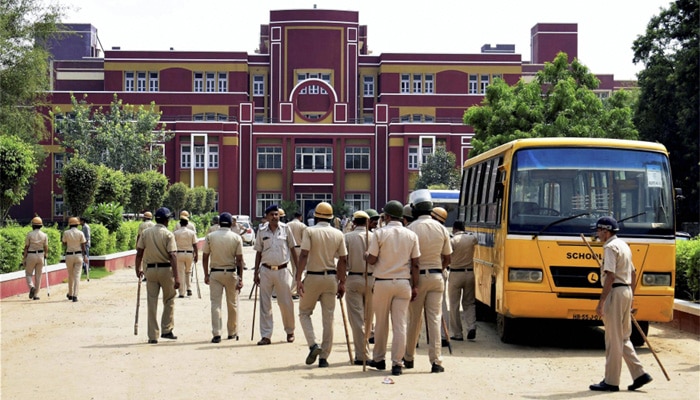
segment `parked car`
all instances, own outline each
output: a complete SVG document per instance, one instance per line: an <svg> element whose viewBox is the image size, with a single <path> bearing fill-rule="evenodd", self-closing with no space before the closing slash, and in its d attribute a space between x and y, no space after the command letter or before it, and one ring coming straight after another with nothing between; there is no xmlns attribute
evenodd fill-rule
<svg viewBox="0 0 700 400"><path fill-rule="evenodd" d="M241 235L244 245L254 245L256 235L254 231L250 222L250 217L246 215L235 215L238 227L238 233Z"/></svg>

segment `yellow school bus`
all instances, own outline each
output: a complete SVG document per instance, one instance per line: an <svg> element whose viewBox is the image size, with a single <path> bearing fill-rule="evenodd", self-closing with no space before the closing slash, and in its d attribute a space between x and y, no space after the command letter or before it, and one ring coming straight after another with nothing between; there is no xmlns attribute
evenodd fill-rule
<svg viewBox="0 0 700 400"><path fill-rule="evenodd" d="M566 319L602 324L595 310L601 292L600 267L580 236L583 232L598 258L602 258L602 243L594 241L591 228L599 217L612 216L620 222L619 236L630 245L638 277L633 306L637 310L636 317L646 334L649 320L667 322L672 319L675 277L675 228L674 197L668 153L663 145L639 141L583 138L539 138L516 140L469 159L464 165L460 193L459 216L469 231L475 232L479 240L475 253L476 299L496 313L497 330L502 342L516 341L521 321L530 318ZM634 328L632 341L639 346L644 341Z"/></svg>

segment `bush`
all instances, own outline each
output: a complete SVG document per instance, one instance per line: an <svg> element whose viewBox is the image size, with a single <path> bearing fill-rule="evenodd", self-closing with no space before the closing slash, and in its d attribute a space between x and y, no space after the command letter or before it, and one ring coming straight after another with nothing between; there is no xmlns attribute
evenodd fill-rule
<svg viewBox="0 0 700 400"><path fill-rule="evenodd" d="M127 250L132 250L136 248L136 240L138 233L138 228L142 221L127 221L122 224L122 226L126 226L130 231L128 246Z"/></svg>
<svg viewBox="0 0 700 400"><path fill-rule="evenodd" d="M115 232L116 244L116 252L120 252L130 250L129 244L131 237L131 229L123 223Z"/></svg>
<svg viewBox="0 0 700 400"><path fill-rule="evenodd" d="M106 227L100 224L94 223L91 226L91 247L90 251L91 255L95 256L99 256L108 254L109 242L109 232Z"/></svg>
<svg viewBox="0 0 700 400"><path fill-rule="evenodd" d="M700 237L697 237L692 240L684 241L678 241L676 249L676 279L675 298L697 301L700 297Z"/></svg>
<svg viewBox="0 0 700 400"><path fill-rule="evenodd" d="M49 255L47 260L47 264L50 265L59 263L61 258L63 254L63 246L61 241L62 237L62 233L57 226L53 225L53 226L41 228L47 234L49 243ZM27 232L32 228L27 227Z"/></svg>
<svg viewBox="0 0 700 400"><path fill-rule="evenodd" d="M124 210L121 205L114 203L101 203L96 205L91 205L86 212L86 216L91 220L95 222L103 225L112 233L117 231L122 223Z"/></svg>
<svg viewBox="0 0 700 400"><path fill-rule="evenodd" d="M0 230L0 239L3 244L0 248L0 272L5 273L12 272L21 269L20 265L22 262L22 253L24 246L26 234L30 230L25 227L15 226L8 226Z"/></svg>

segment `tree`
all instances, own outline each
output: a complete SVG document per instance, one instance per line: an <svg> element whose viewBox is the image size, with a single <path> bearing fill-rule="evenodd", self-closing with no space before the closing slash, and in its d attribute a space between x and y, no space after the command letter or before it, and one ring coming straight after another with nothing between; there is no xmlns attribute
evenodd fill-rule
<svg viewBox="0 0 700 400"><path fill-rule="evenodd" d="M148 183L148 209L155 210L162 207L168 185L168 180L164 175L156 171L150 170L140 174L144 175Z"/></svg>
<svg viewBox="0 0 700 400"><path fill-rule="evenodd" d="M649 21L645 34L638 37L633 44L634 56L633 63L642 62L645 66L638 76L638 84L640 88L640 96L634 119L642 139L663 143L671 154L671 165L674 176L674 186L682 188L686 199L680 202L677 217L678 221L699 221L699 150L700 120L698 106L700 102L700 18L699 0L676 0Z"/></svg>
<svg viewBox="0 0 700 400"><path fill-rule="evenodd" d="M98 167L98 185L95 197L95 203L114 203L122 205L127 204L130 193L130 184L128 178L123 172L112 169L102 165Z"/></svg>
<svg viewBox="0 0 700 400"><path fill-rule="evenodd" d="M456 163L456 157L454 153L449 152L443 147L437 147L434 153L428 156L426 162L421 165L421 173L415 184L415 189L423 189L438 185L443 185L448 189L458 189L461 173L459 167Z"/></svg>
<svg viewBox="0 0 700 400"><path fill-rule="evenodd" d="M32 177L36 174L38 167L32 146L15 136L5 135L0 135L0 225L4 224L5 219L11 207L21 202L27 193Z"/></svg>
<svg viewBox="0 0 700 400"><path fill-rule="evenodd" d="M472 143L471 157L512 140L533 137L590 137L636 139L638 134L632 122L632 111L630 107L630 94L624 91L617 91L607 100L601 101L593 91L599 86L599 80L583 65L576 58L569 65L567 55L560 52L551 63L546 63L543 69L537 73L536 78L529 83L522 80L510 87L502 79L497 79L487 89L485 98L481 106L472 107L465 112L464 123L473 126L475 133Z"/></svg>
<svg viewBox="0 0 700 400"><path fill-rule="evenodd" d="M97 166L89 163L80 156L75 156L64 166L61 177L59 178L58 185L62 188L66 207L70 211L70 215L77 216L83 215L88 208L93 204L97 190L99 173Z"/></svg>
<svg viewBox="0 0 700 400"><path fill-rule="evenodd" d="M185 208L187 194L190 190L188 186L181 182L178 182L171 185L168 190L165 201L165 205L170 208L173 212L177 212Z"/></svg>
<svg viewBox="0 0 700 400"><path fill-rule="evenodd" d="M101 107L94 109L93 105L87 103L87 94L79 101L71 94L72 111L70 115L55 119L64 147L75 149L92 164L100 164L129 173L136 173L165 164L165 158L160 148L152 149L170 140L174 136L166 130L166 125L159 122L161 113L155 110L155 103L151 101L150 108L125 104L115 94L107 112ZM58 108L54 116L62 116L62 111Z"/></svg>
<svg viewBox="0 0 700 400"><path fill-rule="evenodd" d="M130 193L129 209L133 212L138 213L149 210L149 185L150 183L147 176L143 174L130 174L129 178L131 190ZM151 211L154 211L158 208L152 208Z"/></svg>

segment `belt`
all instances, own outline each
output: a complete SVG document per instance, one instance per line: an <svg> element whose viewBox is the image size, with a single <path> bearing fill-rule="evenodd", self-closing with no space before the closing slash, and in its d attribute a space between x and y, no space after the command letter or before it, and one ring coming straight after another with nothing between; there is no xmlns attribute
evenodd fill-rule
<svg viewBox="0 0 700 400"><path fill-rule="evenodd" d="M212 267L211 272L233 272L237 269L219 269L213 268Z"/></svg>
<svg viewBox="0 0 700 400"><path fill-rule="evenodd" d="M365 274L362 272L348 272L348 275L355 276L362 276ZM374 273L368 272L367 275L371 277L373 274Z"/></svg>
<svg viewBox="0 0 700 400"><path fill-rule="evenodd" d="M78 252L67 252L64 254L68 255L72 255L81 254L83 253L80 251L76 251Z"/></svg>
<svg viewBox="0 0 700 400"><path fill-rule="evenodd" d="M275 271L275 270L287 268L288 263L284 263L284 264L273 266L274 265L261 264L262 266L272 270Z"/></svg>
<svg viewBox="0 0 700 400"><path fill-rule="evenodd" d="M423 269L425 270L420 270L420 273L431 274L440 274L444 271L441 269Z"/></svg>
<svg viewBox="0 0 700 400"><path fill-rule="evenodd" d="M450 271L459 271L457 272L467 271L465 272L473 271L473 268L450 268Z"/></svg>
<svg viewBox="0 0 700 400"><path fill-rule="evenodd" d="M147 264L147 268L162 268L169 267L172 265L169 263L153 263L151 264Z"/></svg>
<svg viewBox="0 0 700 400"><path fill-rule="evenodd" d="M178 250L177 253L193 253L193 251L191 250Z"/></svg>
<svg viewBox="0 0 700 400"><path fill-rule="evenodd" d="M624 287L629 287L629 285L624 283L613 283L612 286L614 288L621 287L626 286Z"/></svg>
<svg viewBox="0 0 700 400"><path fill-rule="evenodd" d="M409 280L409 278L375 278L375 281L386 281L403 280Z"/></svg>
<svg viewBox="0 0 700 400"><path fill-rule="evenodd" d="M28 251L27 253L37 254L45 252L42 250L37 250L35 251Z"/></svg>
<svg viewBox="0 0 700 400"><path fill-rule="evenodd" d="M316 275L336 275L336 270L327 270L323 271L306 271L307 274Z"/></svg>

